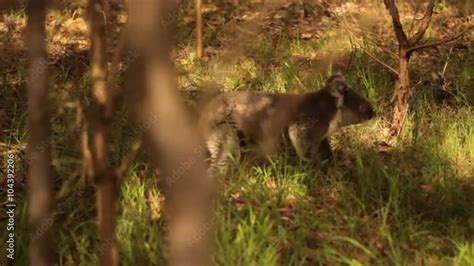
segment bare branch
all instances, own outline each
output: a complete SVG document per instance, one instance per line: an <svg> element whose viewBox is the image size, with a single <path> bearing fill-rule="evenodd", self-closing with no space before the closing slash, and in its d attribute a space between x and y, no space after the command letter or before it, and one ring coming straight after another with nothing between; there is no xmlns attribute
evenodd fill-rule
<svg viewBox="0 0 474 266"><path fill-rule="evenodd" d="M398 41L401 47L405 48L409 47L409 43L400 21L399 12L394 0L384 0L384 3L390 14L391 15L395 33Z"/></svg>
<svg viewBox="0 0 474 266"><path fill-rule="evenodd" d="M351 35L355 37L359 37L355 34L359 34L365 36L369 36L369 38L364 38L364 40L370 41L373 45L374 43L375 47L388 54L394 59L398 59L398 55L381 44L381 40L378 39L378 36L369 30L363 29L352 14L350 14L351 19L352 17L353 24L349 24L345 19L340 16L333 10L331 6L329 6L329 8L332 12L333 14L338 20L346 31Z"/></svg>
<svg viewBox="0 0 474 266"><path fill-rule="evenodd" d="M151 113L159 118L149 126L147 134L152 151L150 155L160 170L160 179L164 181L167 213L169 221L168 237L169 245L169 265L212 265L211 253L213 234L212 230L214 222L211 216L212 208L212 200L214 192L213 180L207 177L204 142L195 122L191 118L185 108L183 99L178 92L173 63L169 57L173 45L171 35L175 24L175 20L170 20L166 27L158 27L166 22L166 16L172 13L175 7L175 1L164 1L143 0L139 1L129 1L130 39L130 45L139 52L137 58L129 69L129 79L127 84L137 93L136 111L138 119L144 122Z"/></svg>
<svg viewBox="0 0 474 266"><path fill-rule="evenodd" d="M389 65L385 63L381 60L375 56L368 52L368 51L361 47L359 47L363 52L375 61L389 70L394 73L397 77L399 76L399 72Z"/></svg>
<svg viewBox="0 0 474 266"><path fill-rule="evenodd" d="M89 146L89 127L85 115L82 110L78 112L81 116L82 123L81 134L81 140L82 158L82 162L81 177L84 181L88 178L92 178L94 175L92 152Z"/></svg>
<svg viewBox="0 0 474 266"><path fill-rule="evenodd" d="M399 76L399 72L395 69L375 56L370 53L365 49L358 43L355 44L357 44L357 48L364 52L367 55L376 62L378 63L392 72L398 77ZM352 37L350 37L351 46L352 44L354 47L354 42Z"/></svg>
<svg viewBox="0 0 474 266"><path fill-rule="evenodd" d="M97 199L98 224L101 244L100 256L101 265L113 266L118 265L118 250L116 242L115 231L116 224L115 203L118 193L117 178L115 170L109 163L109 155L110 149L108 141L108 122L112 114L112 100L110 86L108 89L107 78L108 72L106 54L106 22L104 12L106 5L104 0L89 0L88 9L90 22L91 54L91 75L93 91L92 111L90 116L87 117L90 122L91 139L93 147L92 152L93 162L94 178L96 183Z"/></svg>
<svg viewBox="0 0 474 266"><path fill-rule="evenodd" d="M202 33L202 0L195 0L195 6L196 20L196 24L195 28L196 32L196 56L201 59L203 52Z"/></svg>
<svg viewBox="0 0 474 266"><path fill-rule="evenodd" d="M129 167L134 160L137 156L142 147L142 144L143 136L140 136L138 140L133 143L129 152L127 153L119 167L117 169L117 176L119 177L123 177Z"/></svg>
<svg viewBox="0 0 474 266"><path fill-rule="evenodd" d="M429 48L434 47L445 44L455 41L463 36L467 33L471 31L474 27L474 26L471 26L467 28L467 29L456 35L437 42L425 44L413 47L408 49L408 52L409 54L420 50Z"/></svg>
<svg viewBox="0 0 474 266"><path fill-rule="evenodd" d="M430 2L429 2L420 26L416 34L409 39L409 44L412 46L417 44L421 40L425 33L430 23L432 17L435 0L430 0Z"/></svg>
<svg viewBox="0 0 474 266"><path fill-rule="evenodd" d="M347 32L350 36L349 36L351 44L356 43L358 48L361 50L371 58L378 63L385 67L392 72L397 76L399 75L398 71L397 71L392 67L375 56L370 53L365 49L364 49L362 45L354 40L357 36L355 36L354 29L354 27L352 27L340 16L333 10L331 6L329 6L329 7L334 15L339 21L343 27ZM389 54L392 56L396 57L397 55L387 49L384 48L379 45L376 46L376 47ZM369 31L364 30L359 27L358 28L359 31L365 34L373 34ZM352 17L354 21L356 20Z"/></svg>
<svg viewBox="0 0 474 266"><path fill-rule="evenodd" d="M49 138L50 134L50 120L47 112L48 102L48 64L46 46L45 20L47 12L47 0L38 0L29 2L28 9L27 40L27 44L29 55L29 69L27 85L28 89L27 93L28 97L28 158L30 163L28 171L29 214L30 224L31 240L29 248L29 259L30 265L53 265L52 256L53 252L52 243L52 237L50 217L52 217L52 174L50 149L51 143Z"/></svg>

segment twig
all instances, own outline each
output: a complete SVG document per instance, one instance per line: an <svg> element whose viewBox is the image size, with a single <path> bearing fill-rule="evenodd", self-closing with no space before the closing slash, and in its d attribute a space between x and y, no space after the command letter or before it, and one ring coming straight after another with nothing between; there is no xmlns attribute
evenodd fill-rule
<svg viewBox="0 0 474 266"><path fill-rule="evenodd" d="M354 43L356 43L359 49L361 50L367 55L375 61L388 69L394 73L397 77L399 76L399 72L395 69L375 56L370 53L365 49L364 49L362 45L355 41L350 36L350 40L351 44ZM354 36L354 34L348 26L346 22L338 15L336 13L329 5L329 8L334 15L338 18L339 22L343 25L345 30L351 35Z"/></svg>
<svg viewBox="0 0 474 266"><path fill-rule="evenodd" d="M446 72L450 57L454 49L453 48L455 47L451 47L451 48L447 56L447 58L441 74L442 74L443 80L445 79L445 72Z"/></svg>
<svg viewBox="0 0 474 266"><path fill-rule="evenodd" d="M354 14L350 14L351 17L353 22L360 34L367 36L367 35L371 35L371 38L365 38L365 40L367 40L376 45L376 47L390 55L395 59L398 59L398 55L388 49L384 47L380 44L381 42L376 34L370 31L363 29L357 22L357 21L353 15ZM353 30L351 29L353 28L338 15L334 14L343 25L345 30L349 32L350 34Z"/></svg>
<svg viewBox="0 0 474 266"><path fill-rule="evenodd" d="M412 53L419 50L433 47L452 42L458 39L468 32L474 28L474 26L470 26L464 31L454 36L437 42L421 45L409 48L408 51L408 53Z"/></svg>
<svg viewBox="0 0 474 266"><path fill-rule="evenodd" d="M409 42L410 45L415 45L421 40L425 33L430 23L432 17L435 0L430 0L430 2L429 2L423 18L422 19L421 24L416 34L410 38L408 42Z"/></svg>
<svg viewBox="0 0 474 266"><path fill-rule="evenodd" d="M399 76L399 72L392 67L382 61L375 56L366 51L364 48L360 47L360 48L364 53L377 62L391 71L398 77Z"/></svg>
<svg viewBox="0 0 474 266"><path fill-rule="evenodd" d="M360 51L361 50L367 55L375 61L385 67L389 70L393 72L397 77L399 76L399 72L395 69L375 56L370 53L365 49L361 46L359 46Z"/></svg>
<svg viewBox="0 0 474 266"><path fill-rule="evenodd" d="M132 146L130 151L129 152L125 157L121 164L117 169L117 177L122 178L125 172L129 167L131 163L136 157L142 146L142 142L143 137L140 137Z"/></svg>
<svg viewBox="0 0 474 266"><path fill-rule="evenodd" d="M391 16L394 29L397 39L402 47L408 47L409 43L400 21L399 12L397 7L393 0L384 0L384 3L389 12Z"/></svg>
<svg viewBox="0 0 474 266"><path fill-rule="evenodd" d="M79 126L81 131L81 142L82 162L81 177L81 181L84 182L89 179L92 179L95 174L93 167L92 157L92 153L89 144L89 133L88 135L89 127L88 122L84 110L81 105L78 105L77 110L77 116L80 121L81 125Z"/></svg>

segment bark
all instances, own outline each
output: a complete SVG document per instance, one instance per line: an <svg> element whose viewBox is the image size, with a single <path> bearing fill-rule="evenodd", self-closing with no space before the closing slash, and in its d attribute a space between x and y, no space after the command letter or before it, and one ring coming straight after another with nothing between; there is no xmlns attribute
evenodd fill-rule
<svg viewBox="0 0 474 266"><path fill-rule="evenodd" d="M402 129L408 113L409 106L410 86L409 63L409 56L405 50L401 50L399 58L399 72L398 80L395 87L394 92L395 103L394 107L392 120L390 130L390 137L394 138L398 136Z"/></svg>
<svg viewBox="0 0 474 266"><path fill-rule="evenodd" d="M400 21L399 12L394 0L384 0L384 3L389 12L390 15L392 19L392 22L397 39L400 47L408 47L409 43L406 35L403 29L402 25Z"/></svg>
<svg viewBox="0 0 474 266"><path fill-rule="evenodd" d="M53 265L52 256L53 252L51 226L52 220L52 173L50 149L51 144L50 133L50 121L47 109L48 105L48 73L47 71L48 63L45 40L46 39L45 28L45 21L47 10L47 1L43 0L38 0L29 2L28 11L27 46L29 53L29 69L27 85L28 105L28 156L29 160L28 179L29 207L31 238L29 249L29 259L30 265Z"/></svg>
<svg viewBox="0 0 474 266"><path fill-rule="evenodd" d="M398 79L394 91L394 109L390 127L388 143L393 144L401 132L402 129L408 114L410 97L412 93L412 89L410 81L409 68L409 61L412 53L416 51L416 47L424 35L430 23L433 11L435 0L430 0L421 23L415 35L408 39L400 21L399 12L394 0L384 0L384 3L392 19L395 34L399 44L399 62Z"/></svg>
<svg viewBox="0 0 474 266"><path fill-rule="evenodd" d="M212 187L212 180L206 177L206 169L204 161L205 150L202 141L195 126L185 110L184 103L178 91L172 62L168 59L173 45L170 41L174 25L166 24L166 15L171 14L175 5L174 1L163 1L143 0L129 2L130 40L131 49L138 52L137 58L129 69L127 87L136 92L139 100L137 111L139 123L145 123L150 120L150 116L155 117L154 122L149 124L148 136L154 152L152 156L155 162L160 169L160 178L165 185L166 208L169 225L168 232L169 249L168 260L170 265L211 265L210 243L213 236L213 220L210 215L213 192Z"/></svg>
<svg viewBox="0 0 474 266"><path fill-rule="evenodd" d="M111 93L107 86L106 33L106 23L104 14L105 2L101 0L90 0L88 8L90 22L91 54L91 74L93 94L92 105L88 117L92 146L93 167L94 179L96 186L96 201L98 216L98 228L101 242L99 252L101 265L108 266L118 265L118 252L115 233L116 223L116 202L118 191L118 181L114 167L109 162L109 155L110 151L108 134L109 128L108 124L112 115L112 104Z"/></svg>
<svg viewBox="0 0 474 266"><path fill-rule="evenodd" d="M202 30L202 0L195 0L196 18L196 54L198 58L201 58L203 53L203 49Z"/></svg>

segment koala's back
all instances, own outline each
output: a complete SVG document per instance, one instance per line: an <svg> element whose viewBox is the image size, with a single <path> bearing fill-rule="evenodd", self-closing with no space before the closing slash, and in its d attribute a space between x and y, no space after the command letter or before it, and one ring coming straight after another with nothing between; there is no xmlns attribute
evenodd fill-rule
<svg viewBox="0 0 474 266"><path fill-rule="evenodd" d="M247 138L256 139L264 136L270 132L280 133L293 117L300 99L300 95L290 94L277 94L254 92L232 92L219 95L206 105L201 120L201 124L207 128L211 128L225 123L232 126Z"/></svg>

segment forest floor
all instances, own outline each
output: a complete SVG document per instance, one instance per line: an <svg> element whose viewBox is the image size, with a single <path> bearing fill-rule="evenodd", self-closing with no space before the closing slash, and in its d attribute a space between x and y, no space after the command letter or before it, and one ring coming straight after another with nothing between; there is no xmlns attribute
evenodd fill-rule
<svg viewBox="0 0 474 266"><path fill-rule="evenodd" d="M173 51L180 87L189 94L210 88L222 91L250 90L272 92L305 92L319 89L331 73L341 69L351 85L367 97L376 110L378 117L364 124L343 129L330 137L338 159L328 171L321 171L283 155L267 166L241 165L220 181L222 189L217 203L214 223L216 230L215 263L222 265L474 265L474 33L470 32L455 42L415 54L411 66L412 79L415 89L410 106L410 115L396 146L389 150L382 149L391 115L394 78L392 73L371 58L370 54L395 67L396 62L389 51L396 52L396 42L388 14L379 1L331 1L331 5L317 5L307 13L299 4L280 1L265 6L249 3L235 7L209 4L204 5L204 58L198 59L194 51L194 22L192 6L184 7L177 17L176 47ZM84 6L71 1L66 5L58 5L51 9L47 24L51 99L53 163L56 173L54 180L56 200L54 223L56 257L59 265L96 265L101 251L96 230L97 224L93 183L81 177L80 107L89 104L91 85L88 70L88 32ZM16 196L19 202L17 209L17 265L25 265L27 260L28 222L26 200L26 54L22 38L26 23L24 10L16 9L4 14L0 20L0 152L5 160L7 151L17 154ZM155 169L140 155L124 176L120 199L117 231L122 265L162 265L165 259L165 222L163 218L163 199ZM441 1L435 8L436 12L426 38L431 41L448 37L474 23L473 5ZM113 125L114 163L119 163L128 153L138 137L126 103L122 98ZM114 7L109 37L112 46L117 43L119 32L126 20L126 13L120 4ZM401 5L401 17L407 30L413 18L419 19L423 6ZM133 53L128 53L122 60L122 71L133 59ZM0 191L2 204L6 203L3 187ZM6 257L2 247L0 262ZM0 240L4 243L6 235L2 234ZM3 174L0 181L6 183Z"/></svg>

